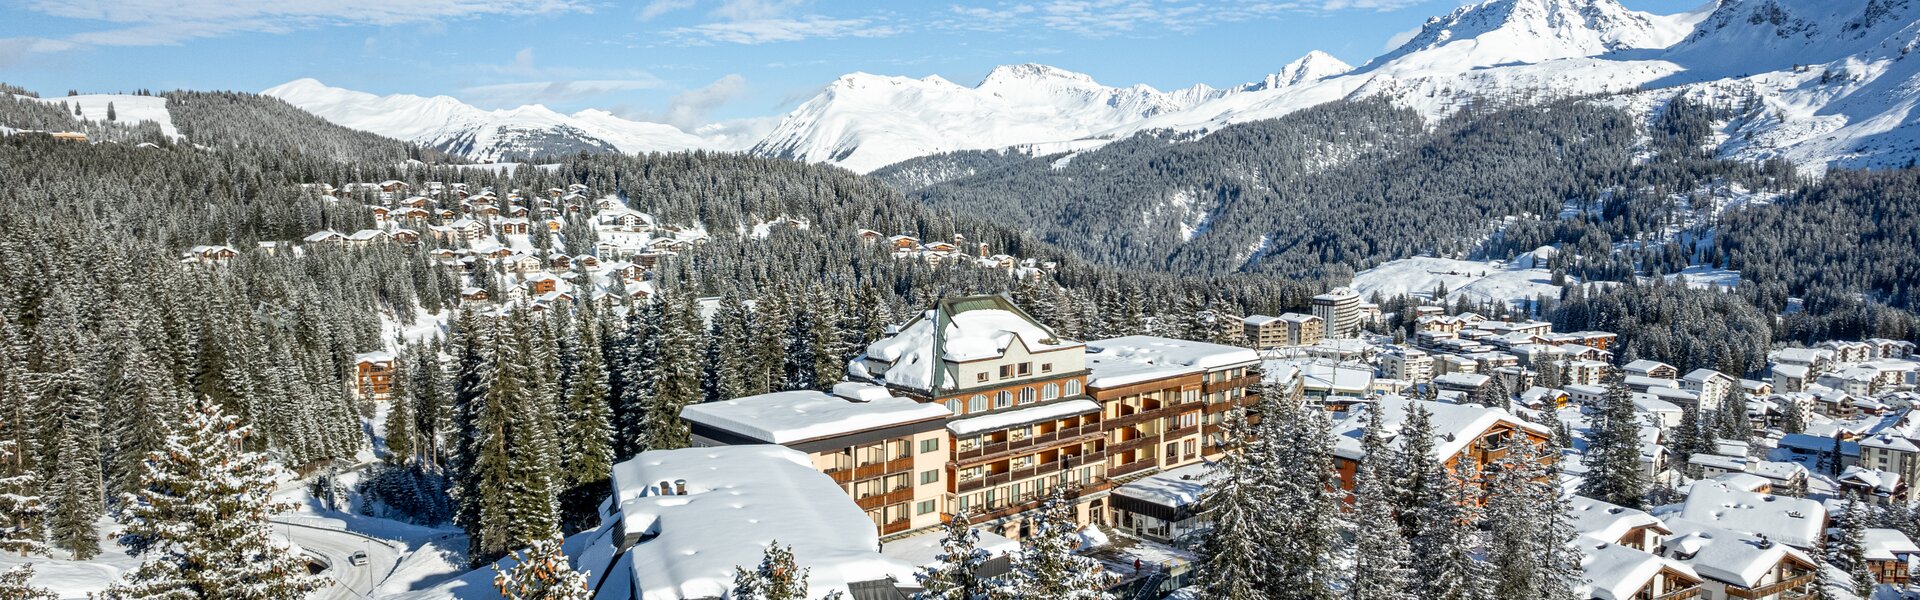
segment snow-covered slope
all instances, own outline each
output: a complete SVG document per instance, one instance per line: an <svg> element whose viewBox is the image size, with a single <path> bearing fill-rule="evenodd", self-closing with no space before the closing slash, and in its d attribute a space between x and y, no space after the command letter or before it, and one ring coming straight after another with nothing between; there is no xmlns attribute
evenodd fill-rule
<svg viewBox="0 0 1920 600"><path fill-rule="evenodd" d="M1458 73L1470 69L1505 65L1538 63L1556 59L1587 57L1632 49L1665 48L1683 39L1692 29L1693 12L1668 18L1626 9L1615 0L1485 0L1477 4L1462 7L1445 16L1430 18L1417 34L1397 48L1370 61L1360 72L1382 71L1404 76L1425 73Z"/></svg>
<svg viewBox="0 0 1920 600"><path fill-rule="evenodd" d="M1237 91L1253 91L1285 88L1343 74L1353 70L1352 66L1322 51L1314 50L1301 58L1289 63L1260 81L1242 85Z"/></svg>
<svg viewBox="0 0 1920 600"><path fill-rule="evenodd" d="M145 121L155 122L168 137L179 138L180 134L174 125L164 97L120 94L89 94L84 95L43 98L37 100L50 104L65 104L71 109L77 105L82 112L77 117L93 121L106 121L108 116L108 105L112 104L115 121L124 124L133 124Z"/></svg>
<svg viewBox="0 0 1920 600"><path fill-rule="evenodd" d="M830 163L865 172L912 157L954 150L996 148L1024 144L1073 140L1158 114L1184 109L1228 93L1201 85L1165 93L1142 84L1125 88L1104 86L1086 75L1043 65L1027 64L996 67L978 86L968 87L934 76L918 79L855 73L842 77L791 113L753 151L761 155Z"/></svg>
<svg viewBox="0 0 1920 600"><path fill-rule="evenodd" d="M625 120L606 111L587 109L568 116L539 105L487 111L446 96L424 97L401 94L384 96L327 86L313 79L300 79L264 90L262 94L282 99L297 107L344 126L409 141L483 161L505 160L530 155L581 151L662 152L712 147L708 141L665 124Z"/></svg>

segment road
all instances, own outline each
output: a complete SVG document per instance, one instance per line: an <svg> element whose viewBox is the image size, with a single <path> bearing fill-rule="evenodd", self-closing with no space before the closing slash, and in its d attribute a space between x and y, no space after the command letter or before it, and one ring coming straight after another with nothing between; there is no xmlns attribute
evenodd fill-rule
<svg viewBox="0 0 1920 600"><path fill-rule="evenodd" d="M314 593L311 597L320 600L372 599L372 593L393 571L403 557L403 550L390 543L339 530L312 526L275 519L275 529L307 552L317 556L331 566L321 574L332 578L333 584ZM350 564L349 559L355 552L366 552L368 557L366 564L357 566Z"/></svg>

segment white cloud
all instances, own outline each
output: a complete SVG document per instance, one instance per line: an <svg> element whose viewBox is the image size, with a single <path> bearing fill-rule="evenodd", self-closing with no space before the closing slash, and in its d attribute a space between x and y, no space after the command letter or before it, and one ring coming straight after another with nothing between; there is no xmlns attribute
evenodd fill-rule
<svg viewBox="0 0 1920 600"><path fill-rule="evenodd" d="M41 38L23 37L21 38L0 38L0 68L6 68L22 62L32 55L65 51L72 48L76 45L66 41Z"/></svg>
<svg viewBox="0 0 1920 600"><path fill-rule="evenodd" d="M26 9L54 17L109 23L117 26L74 34L66 40L78 44L110 46L174 45L191 40L248 32L284 33L298 30L337 25L431 25L443 20L489 15L530 15L585 11L588 5L578 0L118 0L26 0Z"/></svg>
<svg viewBox="0 0 1920 600"><path fill-rule="evenodd" d="M712 12L712 16L731 21L748 21L773 19L787 16L801 5L801 0L727 0Z"/></svg>
<svg viewBox="0 0 1920 600"><path fill-rule="evenodd" d="M668 13L692 7L694 4L694 0L652 0L641 9L638 18L644 22Z"/></svg>
<svg viewBox="0 0 1920 600"><path fill-rule="evenodd" d="M514 107L530 104L565 104L603 96L616 92L663 88L665 83L657 79L643 79L623 80L608 80L537 81L480 85L459 89L461 97L478 106L491 108Z"/></svg>
<svg viewBox="0 0 1920 600"><path fill-rule="evenodd" d="M658 113L640 112L629 117L639 120L665 123L686 131L691 131L708 123L708 117L715 109L746 94L748 86L745 78L738 74L729 74L705 86L677 94L670 99L665 110Z"/></svg>
<svg viewBox="0 0 1920 600"><path fill-rule="evenodd" d="M1414 27L1414 28L1396 33L1388 38L1383 49L1391 51L1398 48L1412 39L1422 31L1423 27Z"/></svg>
<svg viewBox="0 0 1920 600"><path fill-rule="evenodd" d="M903 32L900 28L863 18L840 19L816 15L794 18L778 18L719 22L669 29L659 33L666 41L688 45L706 45L714 43L752 44L852 37L887 37Z"/></svg>

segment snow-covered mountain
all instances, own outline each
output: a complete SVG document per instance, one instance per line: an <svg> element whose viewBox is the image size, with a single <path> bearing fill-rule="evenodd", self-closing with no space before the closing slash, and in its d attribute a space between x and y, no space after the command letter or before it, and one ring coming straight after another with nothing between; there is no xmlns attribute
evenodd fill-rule
<svg viewBox="0 0 1920 600"><path fill-rule="evenodd" d="M714 143L666 124L631 121L601 110L587 109L568 116L539 105L488 111L446 96L425 97L402 94L383 96L324 85L315 79L300 79L262 91L339 125L409 141L481 161L509 160L537 154L552 154L582 151L632 153L711 148Z"/></svg>
<svg viewBox="0 0 1920 600"><path fill-rule="evenodd" d="M1429 19L1414 37L1358 69L1362 72L1381 70L1405 76L1429 72L1454 73L1476 68L1535 63L1558 59L1596 56L1631 49L1665 48L1683 39L1692 29L1696 14L1659 16L1627 9L1614 0L1485 0L1479 3L1462 7L1447 15Z"/></svg>
<svg viewBox="0 0 1920 600"><path fill-rule="evenodd" d="M1322 51L1314 50L1261 80L1243 85L1236 91L1253 91L1284 88L1343 74L1353 70L1352 66Z"/></svg>
<svg viewBox="0 0 1920 600"><path fill-rule="evenodd" d="M1229 93L1202 85L1166 92L1143 85L1116 88L1101 84L1084 74L1038 64L998 66L973 88L935 76L918 79L855 73L841 77L788 115L753 151L761 155L801 160L829 162L863 172L909 158L954 150L993 148L1080 138L1159 114L1181 110Z"/></svg>

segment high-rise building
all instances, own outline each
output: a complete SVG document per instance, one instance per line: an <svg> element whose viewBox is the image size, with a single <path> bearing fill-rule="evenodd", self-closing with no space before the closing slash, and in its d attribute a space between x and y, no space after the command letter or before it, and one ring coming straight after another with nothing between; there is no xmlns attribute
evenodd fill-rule
<svg viewBox="0 0 1920 600"><path fill-rule="evenodd" d="M1312 312L1324 322L1326 336L1338 338L1353 337L1359 333L1362 318L1361 309L1362 300L1360 295L1349 288L1337 288L1329 292L1312 298Z"/></svg>

